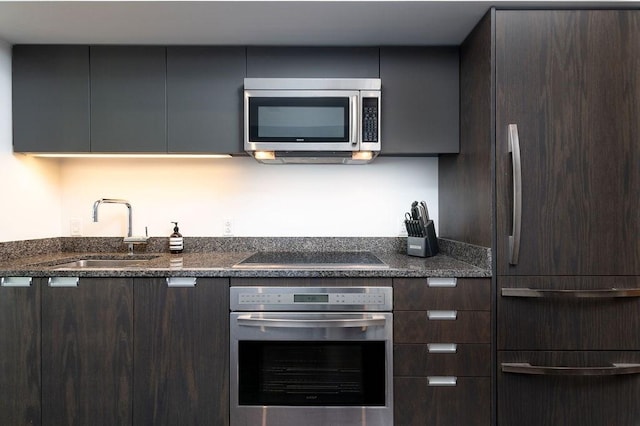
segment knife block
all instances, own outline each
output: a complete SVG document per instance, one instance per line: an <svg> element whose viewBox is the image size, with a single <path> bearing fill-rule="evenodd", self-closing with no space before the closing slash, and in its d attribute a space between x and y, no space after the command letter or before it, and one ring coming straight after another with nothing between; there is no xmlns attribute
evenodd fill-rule
<svg viewBox="0 0 640 426"><path fill-rule="evenodd" d="M436 255L439 251L439 249L433 221L429 220L425 227L427 236L423 237L407 237L407 255L419 257L430 257Z"/></svg>

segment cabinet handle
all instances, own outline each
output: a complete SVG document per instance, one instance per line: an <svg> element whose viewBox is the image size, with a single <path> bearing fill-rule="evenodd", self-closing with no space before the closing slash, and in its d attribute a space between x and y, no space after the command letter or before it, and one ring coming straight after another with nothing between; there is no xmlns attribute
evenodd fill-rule
<svg viewBox="0 0 640 426"><path fill-rule="evenodd" d="M49 287L77 287L79 282L79 277L50 277L48 280Z"/></svg>
<svg viewBox="0 0 640 426"><path fill-rule="evenodd" d="M609 376L629 374L640 374L640 364L614 363L609 366L595 367L563 367L541 366L534 366L529 363L501 363L502 372L509 373L537 375L558 376Z"/></svg>
<svg viewBox="0 0 640 426"><path fill-rule="evenodd" d="M505 297L539 298L562 299L576 299L591 298L595 299L618 298L629 298L640 297L640 288L636 288L620 289L616 288L591 290L552 290L542 289L520 288L501 288L501 295Z"/></svg>
<svg viewBox="0 0 640 426"><path fill-rule="evenodd" d="M457 386L457 377L453 376L427 376L428 382L428 386L444 387L453 386Z"/></svg>
<svg viewBox="0 0 640 426"><path fill-rule="evenodd" d="M193 277L170 277L166 278L167 287L195 287L197 282L197 278Z"/></svg>
<svg viewBox="0 0 640 426"><path fill-rule="evenodd" d="M513 179L513 210L512 233L509 237L509 263L512 265L518 265L519 256L521 233L522 211L522 183L521 160L518 129L516 124L508 124L508 149L512 157Z"/></svg>
<svg viewBox="0 0 640 426"><path fill-rule="evenodd" d="M31 287L32 277L0 277L0 287Z"/></svg>
<svg viewBox="0 0 640 426"><path fill-rule="evenodd" d="M453 310L428 310L427 315L429 320L457 320L457 311Z"/></svg>
<svg viewBox="0 0 640 426"><path fill-rule="evenodd" d="M455 278L427 278L427 283L428 287L436 288L437 287L444 287L451 288L456 287L457 283L457 279Z"/></svg>
<svg viewBox="0 0 640 426"><path fill-rule="evenodd" d="M444 343L430 343L428 344L427 345L429 354L430 353L446 353L448 354L457 352L457 344L451 343L452 344Z"/></svg>

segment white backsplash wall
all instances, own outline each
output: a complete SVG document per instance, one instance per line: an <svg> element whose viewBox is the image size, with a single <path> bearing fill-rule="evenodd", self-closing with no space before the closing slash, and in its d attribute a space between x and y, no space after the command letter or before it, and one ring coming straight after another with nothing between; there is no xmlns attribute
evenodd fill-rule
<svg viewBox="0 0 640 426"><path fill-rule="evenodd" d="M23 155L14 155L12 149L12 116L11 63L11 48L9 44L0 40L0 200L0 242L53 237L61 235L61 213L59 177L59 161L30 158Z"/></svg>
<svg viewBox="0 0 640 426"><path fill-rule="evenodd" d="M386 237L399 236L404 215L413 200L425 200L437 227L437 189L438 185L437 158L379 158L369 165L263 165L248 157L228 159L66 159L61 162L62 236L79 233L83 236L122 236L126 235L127 209L123 205L104 204L99 207L99 222L93 224L91 217L93 202L100 198L126 198L133 205L133 235L144 235L146 225L150 236L168 236L173 231L171 221L178 221L183 236L225 236L269 237L288 236Z"/></svg>

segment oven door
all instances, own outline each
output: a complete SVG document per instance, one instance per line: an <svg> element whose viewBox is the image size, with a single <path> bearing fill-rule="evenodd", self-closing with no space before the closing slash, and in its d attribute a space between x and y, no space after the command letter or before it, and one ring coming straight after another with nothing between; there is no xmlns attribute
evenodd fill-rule
<svg viewBox="0 0 640 426"><path fill-rule="evenodd" d="M245 150L250 151L262 150L269 151L355 151L359 149L358 115L359 91L313 91L245 90Z"/></svg>
<svg viewBox="0 0 640 426"><path fill-rule="evenodd" d="M392 387L392 313L319 313L263 312L231 313L231 425L272 425L283 426L294 425L317 426L324 425L341 426L354 425L387 426L393 424Z"/></svg>

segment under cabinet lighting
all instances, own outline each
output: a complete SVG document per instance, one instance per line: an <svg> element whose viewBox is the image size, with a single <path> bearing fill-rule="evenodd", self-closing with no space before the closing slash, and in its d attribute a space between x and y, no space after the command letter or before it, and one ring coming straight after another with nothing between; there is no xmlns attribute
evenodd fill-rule
<svg viewBox="0 0 640 426"><path fill-rule="evenodd" d="M97 153L26 153L25 155L36 157L51 158L132 158L150 158L154 159L163 158L181 159L190 158L200 159L211 158L232 158L232 156L228 154L119 154Z"/></svg>
<svg viewBox="0 0 640 426"><path fill-rule="evenodd" d="M354 152L352 155L352 159L355 160L363 160L367 161L368 160L372 160L374 154L370 151L357 151L359 152Z"/></svg>
<svg viewBox="0 0 640 426"><path fill-rule="evenodd" d="M257 160L275 160L276 157L274 152L272 151L255 151L254 156Z"/></svg>

